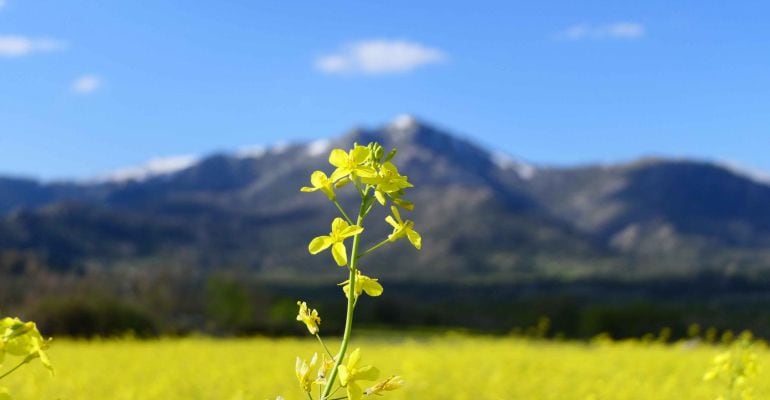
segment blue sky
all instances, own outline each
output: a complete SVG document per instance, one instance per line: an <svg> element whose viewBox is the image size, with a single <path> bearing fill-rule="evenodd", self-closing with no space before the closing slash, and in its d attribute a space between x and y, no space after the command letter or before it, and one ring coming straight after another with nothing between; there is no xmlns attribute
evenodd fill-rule
<svg viewBox="0 0 770 400"><path fill-rule="evenodd" d="M531 162L557 165L623 161L646 155L705 158L770 171L770 41L769 6L764 2L683 1L607 2L465 2L441 1L213 2L167 1L133 2L0 0L0 173L56 179L91 177L158 157L230 151L249 145L312 139L337 135L356 125L377 126L402 113L411 113L483 144Z"/></svg>

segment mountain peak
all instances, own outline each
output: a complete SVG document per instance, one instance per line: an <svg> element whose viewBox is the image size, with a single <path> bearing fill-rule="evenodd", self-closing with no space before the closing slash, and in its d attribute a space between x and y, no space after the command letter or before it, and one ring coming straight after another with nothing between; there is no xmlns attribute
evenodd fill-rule
<svg viewBox="0 0 770 400"><path fill-rule="evenodd" d="M397 116L388 124L388 128L392 130L405 131L413 130L417 129L420 125L418 119L414 115L408 114L402 114Z"/></svg>

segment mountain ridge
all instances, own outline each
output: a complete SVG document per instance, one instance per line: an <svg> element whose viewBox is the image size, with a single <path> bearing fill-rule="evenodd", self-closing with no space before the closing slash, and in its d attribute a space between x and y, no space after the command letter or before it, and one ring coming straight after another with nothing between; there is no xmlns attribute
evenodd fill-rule
<svg viewBox="0 0 770 400"><path fill-rule="evenodd" d="M319 196L298 193L314 169L330 170L325 156L331 148L377 140L387 148L399 148L396 163L417 187L410 192L418 208L412 217L427 240L423 252L407 255L397 246L389 250L393 264L376 266L393 276L428 276L439 273L461 276L586 276L622 274L659 275L734 270L745 272L770 269L770 257L764 249L770 238L770 187L717 164L692 160L644 159L625 164L566 167L536 166L479 145L410 116L402 116L379 128L358 128L336 138L285 144L184 159L177 165L159 163L161 173L135 172L135 178L115 181L43 183L28 179L0 178L0 252L27 252L59 271L95 263L107 267L128 262L188 263L206 269L236 264L266 276L285 275L308 268L323 274L325 261L307 256L304 242L323 231L334 213ZM387 233L385 225L366 231L381 236ZM343 195L340 200L349 207L355 199Z"/></svg>

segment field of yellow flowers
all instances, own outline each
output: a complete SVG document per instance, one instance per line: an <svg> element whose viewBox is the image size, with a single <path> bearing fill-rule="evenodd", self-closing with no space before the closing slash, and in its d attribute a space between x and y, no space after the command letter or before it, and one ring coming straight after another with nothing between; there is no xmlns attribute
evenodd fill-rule
<svg viewBox="0 0 770 400"><path fill-rule="evenodd" d="M558 342L526 339L445 335L440 337L422 338L390 337L354 340L352 346L365 345L367 362L376 363L382 370L397 371L406 382L403 388L385 395L390 399L581 399L653 399L657 400L714 399L725 393L725 380L704 381L704 375L728 348L687 342L666 345L633 341ZM219 399L223 400L274 399L279 395L288 400L305 398L305 394L299 390L294 370L296 356L310 357L317 349L317 341L295 339L225 339L189 338L155 340L53 341L49 354L57 373L52 377L42 368L29 365L27 371L9 377L5 383L15 399L66 400L84 399L149 400L159 399L172 400ZM770 351L762 345L751 352L760 371L741 384L751 388L755 399L770 399L770 379L763 378L762 366L770 366Z"/></svg>

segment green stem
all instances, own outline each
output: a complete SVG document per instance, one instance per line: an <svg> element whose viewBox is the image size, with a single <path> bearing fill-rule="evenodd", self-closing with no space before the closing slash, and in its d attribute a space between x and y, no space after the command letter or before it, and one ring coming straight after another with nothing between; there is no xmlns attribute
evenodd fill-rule
<svg viewBox="0 0 770 400"><path fill-rule="evenodd" d="M316 337L323 347L328 355L333 359L334 359L334 357L331 353L328 348L318 334L316 333L315 335Z"/></svg>
<svg viewBox="0 0 770 400"><path fill-rule="evenodd" d="M390 240L386 239L381 242L377 244L358 255L358 259L362 258L373 251L381 247L389 242L389 241Z"/></svg>
<svg viewBox="0 0 770 400"><path fill-rule="evenodd" d="M323 400L328 398L338 373L338 368L341 364L347 350L352 329L353 316L355 305L355 295L348 296L346 319L344 332L339 352L329 378L320 399ZM356 265L361 233L354 235L351 253L349 269L349 293L355 293L356 275ZM357 218L356 225L362 226L365 213L364 207L367 199L363 198L360 210Z"/></svg>
<svg viewBox="0 0 770 400"><path fill-rule="evenodd" d="M343 216L350 225L353 225L353 221L351 219L344 210L336 199L332 201L333 202Z"/></svg>
<svg viewBox="0 0 770 400"><path fill-rule="evenodd" d="M30 355L31 356L28 356L17 365L0 376L0 379L2 379L9 375L25 364L29 362L36 357L34 357Z"/></svg>

